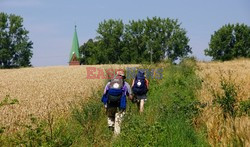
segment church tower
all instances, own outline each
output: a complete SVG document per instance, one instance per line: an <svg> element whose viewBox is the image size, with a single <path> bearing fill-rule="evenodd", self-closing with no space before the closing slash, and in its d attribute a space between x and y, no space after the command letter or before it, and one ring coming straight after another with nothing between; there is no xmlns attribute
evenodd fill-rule
<svg viewBox="0 0 250 147"><path fill-rule="evenodd" d="M80 61L79 48L78 38L77 35L76 27L75 25L75 30L72 43L72 47L70 52L69 65L80 65L79 59Z"/></svg>

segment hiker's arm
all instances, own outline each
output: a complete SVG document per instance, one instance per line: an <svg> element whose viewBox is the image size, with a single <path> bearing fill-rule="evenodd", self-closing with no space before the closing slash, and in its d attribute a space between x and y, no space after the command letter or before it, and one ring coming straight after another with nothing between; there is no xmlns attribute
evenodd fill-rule
<svg viewBox="0 0 250 147"><path fill-rule="evenodd" d="M133 87L135 80L133 79L131 87Z"/></svg>
<svg viewBox="0 0 250 147"><path fill-rule="evenodd" d="M145 78L146 84L147 89L149 89L149 81L146 79Z"/></svg>
<svg viewBox="0 0 250 147"><path fill-rule="evenodd" d="M102 97L102 100L100 100L104 103L104 107L107 108L107 98L106 93L107 93L110 82L108 82L105 87L104 89L104 93Z"/></svg>
<svg viewBox="0 0 250 147"><path fill-rule="evenodd" d="M109 87L110 82L108 82L105 87L104 89L104 93L105 95L108 89L108 85Z"/></svg>
<svg viewBox="0 0 250 147"><path fill-rule="evenodd" d="M132 92L130 86L126 81L125 83L126 88L127 86L127 90L126 95L130 96L129 97L129 99L132 99Z"/></svg>

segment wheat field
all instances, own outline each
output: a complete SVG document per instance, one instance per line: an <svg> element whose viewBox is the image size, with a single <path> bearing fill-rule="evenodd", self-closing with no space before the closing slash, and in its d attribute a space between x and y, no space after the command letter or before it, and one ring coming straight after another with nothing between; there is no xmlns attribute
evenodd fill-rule
<svg viewBox="0 0 250 147"><path fill-rule="evenodd" d="M213 105L213 97L211 93L211 88L217 91L221 91L220 84L220 79L221 75L227 79L231 78L231 79L238 87L238 93L236 102L238 103L244 100L250 99L250 60L245 59L236 60L225 62L198 62L199 69L198 73L203 80L202 88L199 93L199 97L200 101L207 104L198 120L200 122L206 125L206 127L210 144L214 146L228 146L228 143L237 137L241 138L245 146L250 146L250 118L247 116L239 116L234 119L232 118L224 119L222 113L222 109L217 106ZM233 126L236 126L234 131Z"/></svg>
<svg viewBox="0 0 250 147"><path fill-rule="evenodd" d="M44 119L46 118L48 113L52 113L59 117L65 115L69 112L70 104L71 103L81 99L86 99L97 89L104 85L105 80L101 79L86 79L87 75L86 67L94 67L102 69L112 68L115 69L121 69L127 66L136 66L134 65L96 65L92 66L69 66L47 67L26 68L16 69L0 69L0 102L4 101L7 95L11 99L17 99L19 103L11 105L4 105L0 107L0 126L6 127L5 132L12 133L17 131L21 129L19 126L28 122L31 114L36 117Z"/></svg>
<svg viewBox="0 0 250 147"><path fill-rule="evenodd" d="M46 119L48 113L52 112L55 116L59 117L61 116L66 117L70 110L70 103L78 101L82 99L86 99L97 89L99 89L104 86L105 80L101 79L86 79L87 75L86 67L94 67L104 69L110 68L119 69L127 67L138 66L136 65L96 65L92 66L68 66L46 67L27 68L15 69L0 69L0 103L8 96L12 99L17 99L18 103L11 105L4 105L0 107L0 127L2 126L6 127L5 132L8 133L13 133L22 129L20 125L29 123L30 114L42 119ZM198 74L203 80L202 88L198 93L199 100L203 103L207 103L207 106L203 108L201 115L195 120L197 127L201 127L201 124L205 124L208 136L209 143L214 146L227 146L228 142L232 141L235 134L244 141L244 146L250 146L250 118L247 116L236 117L236 119L230 119L224 120L222 114L222 108L213 105L213 97L211 93L211 88L220 91L220 76L222 75L229 79L229 74L233 80L239 87L237 99L237 104L238 102L250 99L250 60L242 59L225 62L198 62ZM231 128L235 125L235 131Z"/></svg>

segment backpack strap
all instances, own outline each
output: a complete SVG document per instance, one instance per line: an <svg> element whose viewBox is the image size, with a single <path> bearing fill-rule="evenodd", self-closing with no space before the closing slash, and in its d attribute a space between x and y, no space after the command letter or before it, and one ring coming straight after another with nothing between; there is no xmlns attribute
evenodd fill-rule
<svg viewBox="0 0 250 147"><path fill-rule="evenodd" d="M126 95L126 91L127 87L126 88L125 81L122 88L123 94L121 95Z"/></svg>
<svg viewBox="0 0 250 147"><path fill-rule="evenodd" d="M123 92L122 95L120 102L120 104L119 108L122 109L126 109L126 105L127 101L126 98L126 94L127 88L125 82L124 83L122 89Z"/></svg>

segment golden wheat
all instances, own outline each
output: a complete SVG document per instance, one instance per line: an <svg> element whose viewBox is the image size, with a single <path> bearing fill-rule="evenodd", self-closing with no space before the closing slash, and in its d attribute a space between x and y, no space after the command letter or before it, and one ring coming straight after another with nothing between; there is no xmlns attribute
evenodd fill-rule
<svg viewBox="0 0 250 147"><path fill-rule="evenodd" d="M50 110L58 116L69 113L69 103L77 100L78 99L85 99L91 95L91 93L97 89L104 84L105 80L101 79L86 79L87 75L86 68L91 66L61 66L57 67L46 67L32 68L12 69L0 70L0 103L8 94L12 99L16 98L19 102L18 104L10 105L5 105L0 108L0 126L6 127L5 133L6 132L10 133L22 129L18 126L21 124L26 124L29 120L29 115L32 114L39 118L45 118ZM96 65L90 67L102 68L104 69L109 68L113 68L117 69L126 67L127 66L136 66L134 65Z"/></svg>
<svg viewBox="0 0 250 147"><path fill-rule="evenodd" d="M228 120L223 119L222 111L219 107L212 104L213 98L210 90L213 89L217 91L221 91L220 84L220 79L221 75L228 79L230 75L232 79L240 88L238 91L237 102L239 103L240 101L250 99L250 60L242 59L238 60L224 62L212 62L208 63L202 62L198 63L200 69L198 74L201 76L204 81L200 93L199 92L200 102L207 103L207 107L205 107L201 116L198 120L199 121L206 124L208 134L208 138L211 145L216 146L220 145L224 146L228 146L234 137L239 137L243 141L245 146L250 146L250 118L247 116L236 117L236 119L229 118ZM234 131L233 126L236 126Z"/></svg>

